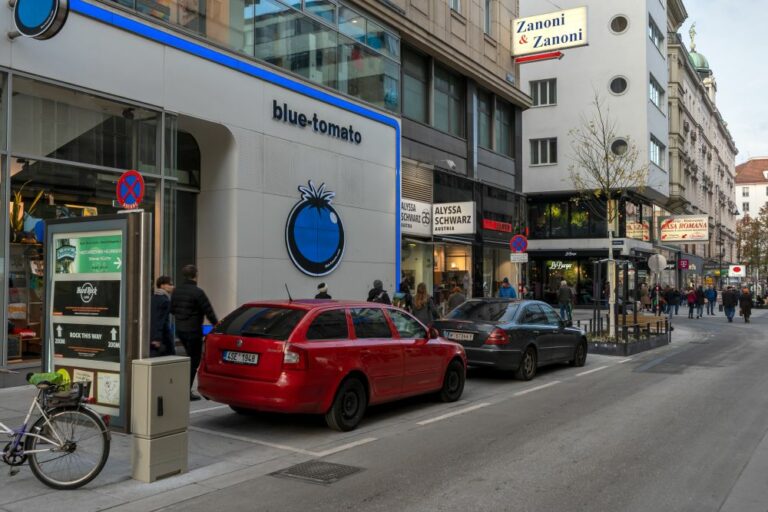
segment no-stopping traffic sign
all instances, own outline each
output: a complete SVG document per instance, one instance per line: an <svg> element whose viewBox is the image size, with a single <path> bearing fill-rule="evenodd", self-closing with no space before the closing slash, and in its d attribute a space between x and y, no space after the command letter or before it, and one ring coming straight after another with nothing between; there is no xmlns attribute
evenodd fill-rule
<svg viewBox="0 0 768 512"><path fill-rule="evenodd" d="M116 189L116 193L118 204L126 209L137 209L143 199L145 191L145 184L143 178L140 173L134 170L129 170L122 174L117 183Z"/></svg>

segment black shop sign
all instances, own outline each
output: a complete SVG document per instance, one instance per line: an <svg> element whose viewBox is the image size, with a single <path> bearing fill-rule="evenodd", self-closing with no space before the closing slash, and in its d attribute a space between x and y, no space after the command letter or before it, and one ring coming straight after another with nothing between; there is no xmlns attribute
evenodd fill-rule
<svg viewBox="0 0 768 512"><path fill-rule="evenodd" d="M78 281L58 281L54 282L53 299L53 316L75 316L119 318L120 314L119 308L120 304L120 288L121 284L119 280L100 280Z"/></svg>
<svg viewBox="0 0 768 512"><path fill-rule="evenodd" d="M92 325L53 323L54 352L56 357L93 360L107 362L120 362L120 348L121 342L119 325Z"/></svg>

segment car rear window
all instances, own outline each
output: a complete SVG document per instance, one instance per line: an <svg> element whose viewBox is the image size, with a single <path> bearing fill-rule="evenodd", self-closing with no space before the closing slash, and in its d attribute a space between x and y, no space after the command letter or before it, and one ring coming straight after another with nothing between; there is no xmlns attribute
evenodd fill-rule
<svg viewBox="0 0 768 512"><path fill-rule="evenodd" d="M519 307L517 303L499 302L467 301L448 314L447 319L478 321L507 322L512 321Z"/></svg>
<svg viewBox="0 0 768 512"><path fill-rule="evenodd" d="M293 330L307 312L290 308L274 307L242 306L223 319L213 332L217 333L238 336L268 338L283 341L287 340Z"/></svg>

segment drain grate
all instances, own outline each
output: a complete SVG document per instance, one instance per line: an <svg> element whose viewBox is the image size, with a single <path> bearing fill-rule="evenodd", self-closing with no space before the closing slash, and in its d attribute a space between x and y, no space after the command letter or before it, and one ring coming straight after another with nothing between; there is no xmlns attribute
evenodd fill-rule
<svg viewBox="0 0 768 512"><path fill-rule="evenodd" d="M361 471L362 468L320 461L307 461L270 474L277 477L292 478L319 484L332 484L345 477Z"/></svg>

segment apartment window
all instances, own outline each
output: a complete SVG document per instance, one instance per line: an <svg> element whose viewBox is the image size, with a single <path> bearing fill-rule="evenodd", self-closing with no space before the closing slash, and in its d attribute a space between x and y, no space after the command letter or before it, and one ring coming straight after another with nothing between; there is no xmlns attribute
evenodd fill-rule
<svg viewBox="0 0 768 512"><path fill-rule="evenodd" d="M513 145L512 141L514 129L513 110L511 105L501 100L497 99L495 113L495 151L508 156L512 156L513 149Z"/></svg>
<svg viewBox="0 0 768 512"><path fill-rule="evenodd" d="M658 83L651 74L649 82L649 97L653 104L658 108L663 110L664 94L664 90Z"/></svg>
<svg viewBox="0 0 768 512"><path fill-rule="evenodd" d="M747 186L743 187L742 188L742 197L749 197L749 187L745 187Z"/></svg>
<svg viewBox="0 0 768 512"><path fill-rule="evenodd" d="M649 157L651 162L655 164L659 167L663 168L664 164L664 160L665 146L657 139L651 134L650 141L650 152Z"/></svg>
<svg viewBox="0 0 768 512"><path fill-rule="evenodd" d="M492 16L493 0L485 0L484 4L485 8L484 13L484 32L488 35L492 35L492 24L493 18Z"/></svg>
<svg viewBox="0 0 768 512"><path fill-rule="evenodd" d="M436 65L434 69L434 126L438 129L460 137L464 137L464 110L463 106L464 84L461 77L441 67Z"/></svg>
<svg viewBox="0 0 768 512"><path fill-rule="evenodd" d="M538 165L557 164L557 138L549 138L547 139L533 139L530 141L531 145L531 165Z"/></svg>
<svg viewBox="0 0 768 512"><path fill-rule="evenodd" d="M747 213L749 212L749 202L743 202L742 205L742 213L746 214Z"/></svg>
<svg viewBox="0 0 768 512"><path fill-rule="evenodd" d="M424 123L428 123L428 95L429 73L429 62L427 58L416 53L407 48L403 48L402 56L403 84L403 115L411 119Z"/></svg>
<svg viewBox="0 0 768 512"><path fill-rule="evenodd" d="M460 12L460 6L461 8L460 0L450 0L450 8L455 11L458 12Z"/></svg>
<svg viewBox="0 0 768 512"><path fill-rule="evenodd" d="M663 51L664 36L663 34L656 24L653 19L649 15L649 28L648 26L649 33L649 37L655 46L661 51Z"/></svg>
<svg viewBox="0 0 768 512"><path fill-rule="evenodd" d="M492 125L493 97L491 94L484 91L478 91L478 145L487 149L492 149L492 143L491 139Z"/></svg>
<svg viewBox="0 0 768 512"><path fill-rule="evenodd" d="M533 106L540 106L555 105L557 100L556 95L556 79L548 79L546 80L530 81L531 92L531 96L533 100Z"/></svg>

